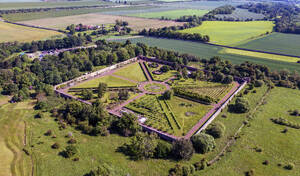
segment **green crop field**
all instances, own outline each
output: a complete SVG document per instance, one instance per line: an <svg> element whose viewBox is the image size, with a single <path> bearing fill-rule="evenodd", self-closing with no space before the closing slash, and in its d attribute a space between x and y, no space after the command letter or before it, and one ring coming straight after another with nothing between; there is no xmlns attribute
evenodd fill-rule
<svg viewBox="0 0 300 176"><path fill-rule="evenodd" d="M234 64L239 64L248 61L258 64L265 65L269 67L270 69L275 70L279 70L286 69L292 71L296 71L300 72L300 69L298 65L294 63L284 62L280 61L261 58L242 55L229 54L223 53L219 53L221 52L223 48L222 47L212 46L200 43L194 42L185 41L168 39L161 39L148 37L144 37L142 38L137 38L131 39L129 40L133 43L137 43L139 42L144 43L150 46L155 46L160 48L179 52L180 53L187 53L204 58L208 59L214 56L219 56L226 60L230 61ZM124 42L127 40L120 40L120 42Z"/></svg>
<svg viewBox="0 0 300 176"><path fill-rule="evenodd" d="M269 118L274 118L283 117L294 123L300 123L300 119L297 117L289 115L288 110L293 110L299 108L300 98L299 90L288 89L284 88L276 88L271 91L266 100L266 104L262 106L258 110L252 121L250 121L250 126L244 128L241 135L241 138L237 140L236 145L234 145L230 148L231 152L226 154L216 165L203 172L204 175L219 175L218 173L235 176L242 175L247 171L254 169L256 175L276 175L280 176L291 175L300 175L300 153L298 152L300 144L299 138L300 136L299 129L295 129L275 124ZM228 118L219 118L226 126L228 131L234 127L227 125L236 123L235 121L240 121L239 117L233 116L227 114ZM295 164L295 168L292 170L287 170L283 168L287 163L291 163ZM281 133L284 128L288 128L288 133ZM262 152L256 152L255 148L262 148ZM261 164L266 160L270 161L268 165ZM277 165L281 163L281 167Z"/></svg>
<svg viewBox="0 0 300 176"><path fill-rule="evenodd" d="M159 18L163 17L173 19L179 18L179 17L187 15L193 15L202 16L207 13L208 13L208 10L202 10L190 9L187 9L183 10L173 10L157 12L139 13L134 14L130 14L127 16L132 16L146 18Z"/></svg>
<svg viewBox="0 0 300 176"><path fill-rule="evenodd" d="M26 42L36 40L41 40L48 39L52 37L62 36L62 33L51 31L33 28L20 26L18 25L11 24L5 23L0 21L0 42L15 42L13 41Z"/></svg>
<svg viewBox="0 0 300 176"><path fill-rule="evenodd" d="M262 14L251 12L250 12L246 9L235 8L237 9L235 10L234 10L232 14L223 14L225 15L221 14L215 16L221 18L222 18L226 17L224 18L230 18L237 19L241 21L244 21L248 19L258 20L259 19L263 19L265 16Z"/></svg>
<svg viewBox="0 0 300 176"><path fill-rule="evenodd" d="M238 47L250 49L260 50L285 54L300 56L300 35L294 34L274 33L273 33L269 35L268 36L257 39L244 44L239 45Z"/></svg>
<svg viewBox="0 0 300 176"><path fill-rule="evenodd" d="M105 83L109 86L107 87L122 87L131 86L135 86L136 84L126 80L116 77L115 77L111 75L107 75L109 76L100 77L83 82L71 88L94 88L98 87L99 83Z"/></svg>
<svg viewBox="0 0 300 176"><path fill-rule="evenodd" d="M139 82L145 81L147 80L139 64L140 63L134 63L132 64L131 64L122 68L121 68L115 72L113 74L128 78L129 79Z"/></svg>
<svg viewBox="0 0 300 176"><path fill-rule="evenodd" d="M270 21L262 21L240 22L217 21L216 21L204 21L203 24L197 27L186 29L181 31L181 32L186 33L199 33L203 35L208 35L210 38L210 42L213 43L225 45L236 45L240 43L255 39L255 38L265 34L267 32L271 32L273 29L274 24Z"/></svg>

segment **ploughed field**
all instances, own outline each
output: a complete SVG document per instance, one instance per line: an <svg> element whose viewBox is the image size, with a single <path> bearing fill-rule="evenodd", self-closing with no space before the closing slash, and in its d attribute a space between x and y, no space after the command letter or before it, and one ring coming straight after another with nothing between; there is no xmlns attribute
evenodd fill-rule
<svg viewBox="0 0 300 176"><path fill-rule="evenodd" d="M273 22L269 21L258 21L240 22L218 21L204 21L203 24L197 27L187 29L180 31L183 33L198 33L202 35L208 35L210 38L210 42L212 43L224 45L229 45L231 46L251 40L255 39L255 38L265 34L268 32L272 32L273 26L274 26Z"/></svg>

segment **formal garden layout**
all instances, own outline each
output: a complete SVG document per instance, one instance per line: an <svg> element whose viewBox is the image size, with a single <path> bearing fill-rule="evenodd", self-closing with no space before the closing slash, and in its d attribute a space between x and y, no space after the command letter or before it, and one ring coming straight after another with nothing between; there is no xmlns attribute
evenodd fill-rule
<svg viewBox="0 0 300 176"><path fill-rule="evenodd" d="M168 63L162 63L155 59L141 57L139 58L134 58L124 64L119 64L116 68L110 69L95 76L85 78L81 81L76 81L61 89L57 88L58 92L65 96L77 99L87 104L91 104L100 98L107 108L109 113L121 117L123 113L133 113L138 117L140 125L146 130L158 133L163 138L169 140L174 140L182 137L189 138L197 132L206 123L210 123L209 119L231 98L239 91L238 89L242 84L234 81L227 84L191 78L191 74L198 69L181 65L185 72L179 72L173 66Z"/></svg>

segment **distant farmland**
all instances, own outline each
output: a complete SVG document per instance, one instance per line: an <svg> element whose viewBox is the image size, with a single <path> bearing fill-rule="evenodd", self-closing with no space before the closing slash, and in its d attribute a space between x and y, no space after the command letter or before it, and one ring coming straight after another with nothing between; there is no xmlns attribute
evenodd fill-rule
<svg viewBox="0 0 300 176"><path fill-rule="evenodd" d="M230 45L230 46L250 40L255 38L266 33L267 32L271 32L273 28L273 22L269 21L261 21L239 22L217 21L205 21L202 25L197 27L186 29L180 32L187 33L199 33L205 35L209 35L211 43L213 43L225 45Z"/></svg>
<svg viewBox="0 0 300 176"><path fill-rule="evenodd" d="M207 13L208 13L208 10L200 10L190 9L187 9L183 10L173 10L157 12L141 13L131 14L127 16L132 16L146 18L159 18L163 17L173 19L179 18L179 17L187 15L193 15L202 16Z"/></svg>
<svg viewBox="0 0 300 176"><path fill-rule="evenodd" d="M265 37L254 40L244 44L238 46L238 47L250 49L254 49L266 51L271 52L275 52L285 54L295 55L300 56L300 35L293 34L273 33L272 34Z"/></svg>
<svg viewBox="0 0 300 176"><path fill-rule="evenodd" d="M35 40L39 40L48 39L55 36L61 36L62 34L58 32L45 30L27 27L20 26L6 23L2 22L0 22L0 42L14 42L12 41L26 42Z"/></svg>
<svg viewBox="0 0 300 176"><path fill-rule="evenodd" d="M265 17L263 14L253 13L255 12L250 12L246 9L235 8L237 9L235 10L234 10L232 14L220 15L216 15L216 17L221 17L219 18L228 17L226 18L230 17L236 19L242 20L251 19L255 20L262 19Z"/></svg>
<svg viewBox="0 0 300 176"><path fill-rule="evenodd" d="M273 70L278 70L287 69L291 71L297 70L296 71L300 72L300 66L294 63L280 61L261 58L242 55L231 54L225 53L221 53L221 51L225 48L214 46L212 46L200 43L195 42L183 41L180 40L162 39L146 37L142 37L144 38L140 38L130 39L130 41L134 43L138 43L139 42L144 43L150 46L156 46L160 48L176 51L182 53L187 53L198 56L202 58L208 59L214 56L219 56L225 59L230 61L235 64L239 64L248 61L258 64L265 65L269 67Z"/></svg>
<svg viewBox="0 0 300 176"><path fill-rule="evenodd" d="M132 17L117 16L109 15L97 14L95 13L93 14L78 15L72 16L63 17L51 18L40 19L38 20L24 21L21 23L32 25L46 27L54 28L59 29L63 29L67 26L71 24L77 24L81 23L87 25L91 25L110 24L115 23L116 20L128 21L130 27L137 31L146 28L159 28L167 26L182 25L183 23L176 22L172 21L163 21L155 19L147 19Z"/></svg>

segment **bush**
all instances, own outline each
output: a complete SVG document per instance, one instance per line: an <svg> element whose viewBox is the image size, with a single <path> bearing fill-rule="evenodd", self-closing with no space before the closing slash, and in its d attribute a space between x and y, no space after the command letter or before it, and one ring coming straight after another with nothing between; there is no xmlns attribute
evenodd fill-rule
<svg viewBox="0 0 300 176"><path fill-rule="evenodd" d="M110 165L104 164L101 165L96 168L97 169L92 170L87 174L85 175L90 176L111 176L111 170L109 166Z"/></svg>
<svg viewBox="0 0 300 176"><path fill-rule="evenodd" d="M165 65L161 67L160 70L160 71L164 72L168 72L170 69L170 67L166 65Z"/></svg>
<svg viewBox="0 0 300 176"><path fill-rule="evenodd" d="M164 98L162 99L169 100L172 98L173 92L170 90L168 90L164 92L162 96Z"/></svg>
<svg viewBox="0 0 300 176"><path fill-rule="evenodd" d="M190 140L186 139L180 139L173 142L172 146L172 150L174 157L178 159L189 160L191 159L194 153L194 150L193 145Z"/></svg>
<svg viewBox="0 0 300 176"><path fill-rule="evenodd" d="M138 118L135 115L127 113L123 113L122 118L119 118L117 122L116 121L116 126L120 132L121 133L125 136L128 136L135 135L135 133L141 130L141 128L138 122Z"/></svg>
<svg viewBox="0 0 300 176"><path fill-rule="evenodd" d="M76 147L72 145L68 146L67 146L64 151L64 156L67 158L69 158L75 155L78 151Z"/></svg>
<svg viewBox="0 0 300 176"><path fill-rule="evenodd" d="M261 164L265 165L269 165L269 161L267 160L266 160Z"/></svg>
<svg viewBox="0 0 300 176"><path fill-rule="evenodd" d="M232 111L238 113L245 113L249 111L250 110L249 103L246 99L239 97L238 97L235 102L235 104L229 106L231 112Z"/></svg>
<svg viewBox="0 0 300 176"><path fill-rule="evenodd" d="M68 141L69 144L73 144L77 143L76 139L72 138Z"/></svg>
<svg viewBox="0 0 300 176"><path fill-rule="evenodd" d="M225 128L224 124L220 122L216 122L216 123L209 125L207 129L206 128L206 133L214 137L215 138L219 138L223 136L225 132Z"/></svg>
<svg viewBox="0 0 300 176"><path fill-rule="evenodd" d="M163 141L159 141L155 150L155 157L158 158L167 158L170 154L172 151L172 145L167 142Z"/></svg>
<svg viewBox="0 0 300 176"><path fill-rule="evenodd" d="M44 117L42 113L40 112L36 114L35 117L36 118L43 118Z"/></svg>
<svg viewBox="0 0 300 176"><path fill-rule="evenodd" d="M194 164L196 171L203 170L207 167L207 162L205 158L204 157L201 161Z"/></svg>
<svg viewBox="0 0 300 176"><path fill-rule="evenodd" d="M91 100L93 96L93 94L92 90L87 89L83 89L81 92L81 95L84 100Z"/></svg>
<svg viewBox="0 0 300 176"><path fill-rule="evenodd" d="M248 176L254 176L254 169L250 169L252 170L246 172L245 175Z"/></svg>
<svg viewBox="0 0 300 176"><path fill-rule="evenodd" d="M260 80L256 80L254 83L255 88L256 87L260 87L263 86L264 82L265 81Z"/></svg>
<svg viewBox="0 0 300 176"><path fill-rule="evenodd" d="M52 134L52 130L48 130L45 134L45 136L51 136Z"/></svg>
<svg viewBox="0 0 300 176"><path fill-rule="evenodd" d="M50 147L53 149L59 149L60 147L59 143L55 143Z"/></svg>
<svg viewBox="0 0 300 176"><path fill-rule="evenodd" d="M214 149L216 145L213 137L210 135L202 133L195 135L191 138L193 145L194 148L196 152L201 153L203 154L213 150Z"/></svg>
<svg viewBox="0 0 300 176"><path fill-rule="evenodd" d="M294 110L291 114L291 115L296 116L300 116L299 110Z"/></svg>
<svg viewBox="0 0 300 176"><path fill-rule="evenodd" d="M185 165L177 164L176 163L175 168L170 169L169 174L169 176L191 176L189 175L194 174L195 170L195 167L192 165Z"/></svg>
<svg viewBox="0 0 300 176"><path fill-rule="evenodd" d="M292 170L295 166L293 163L289 163L285 166L283 167L288 170Z"/></svg>

